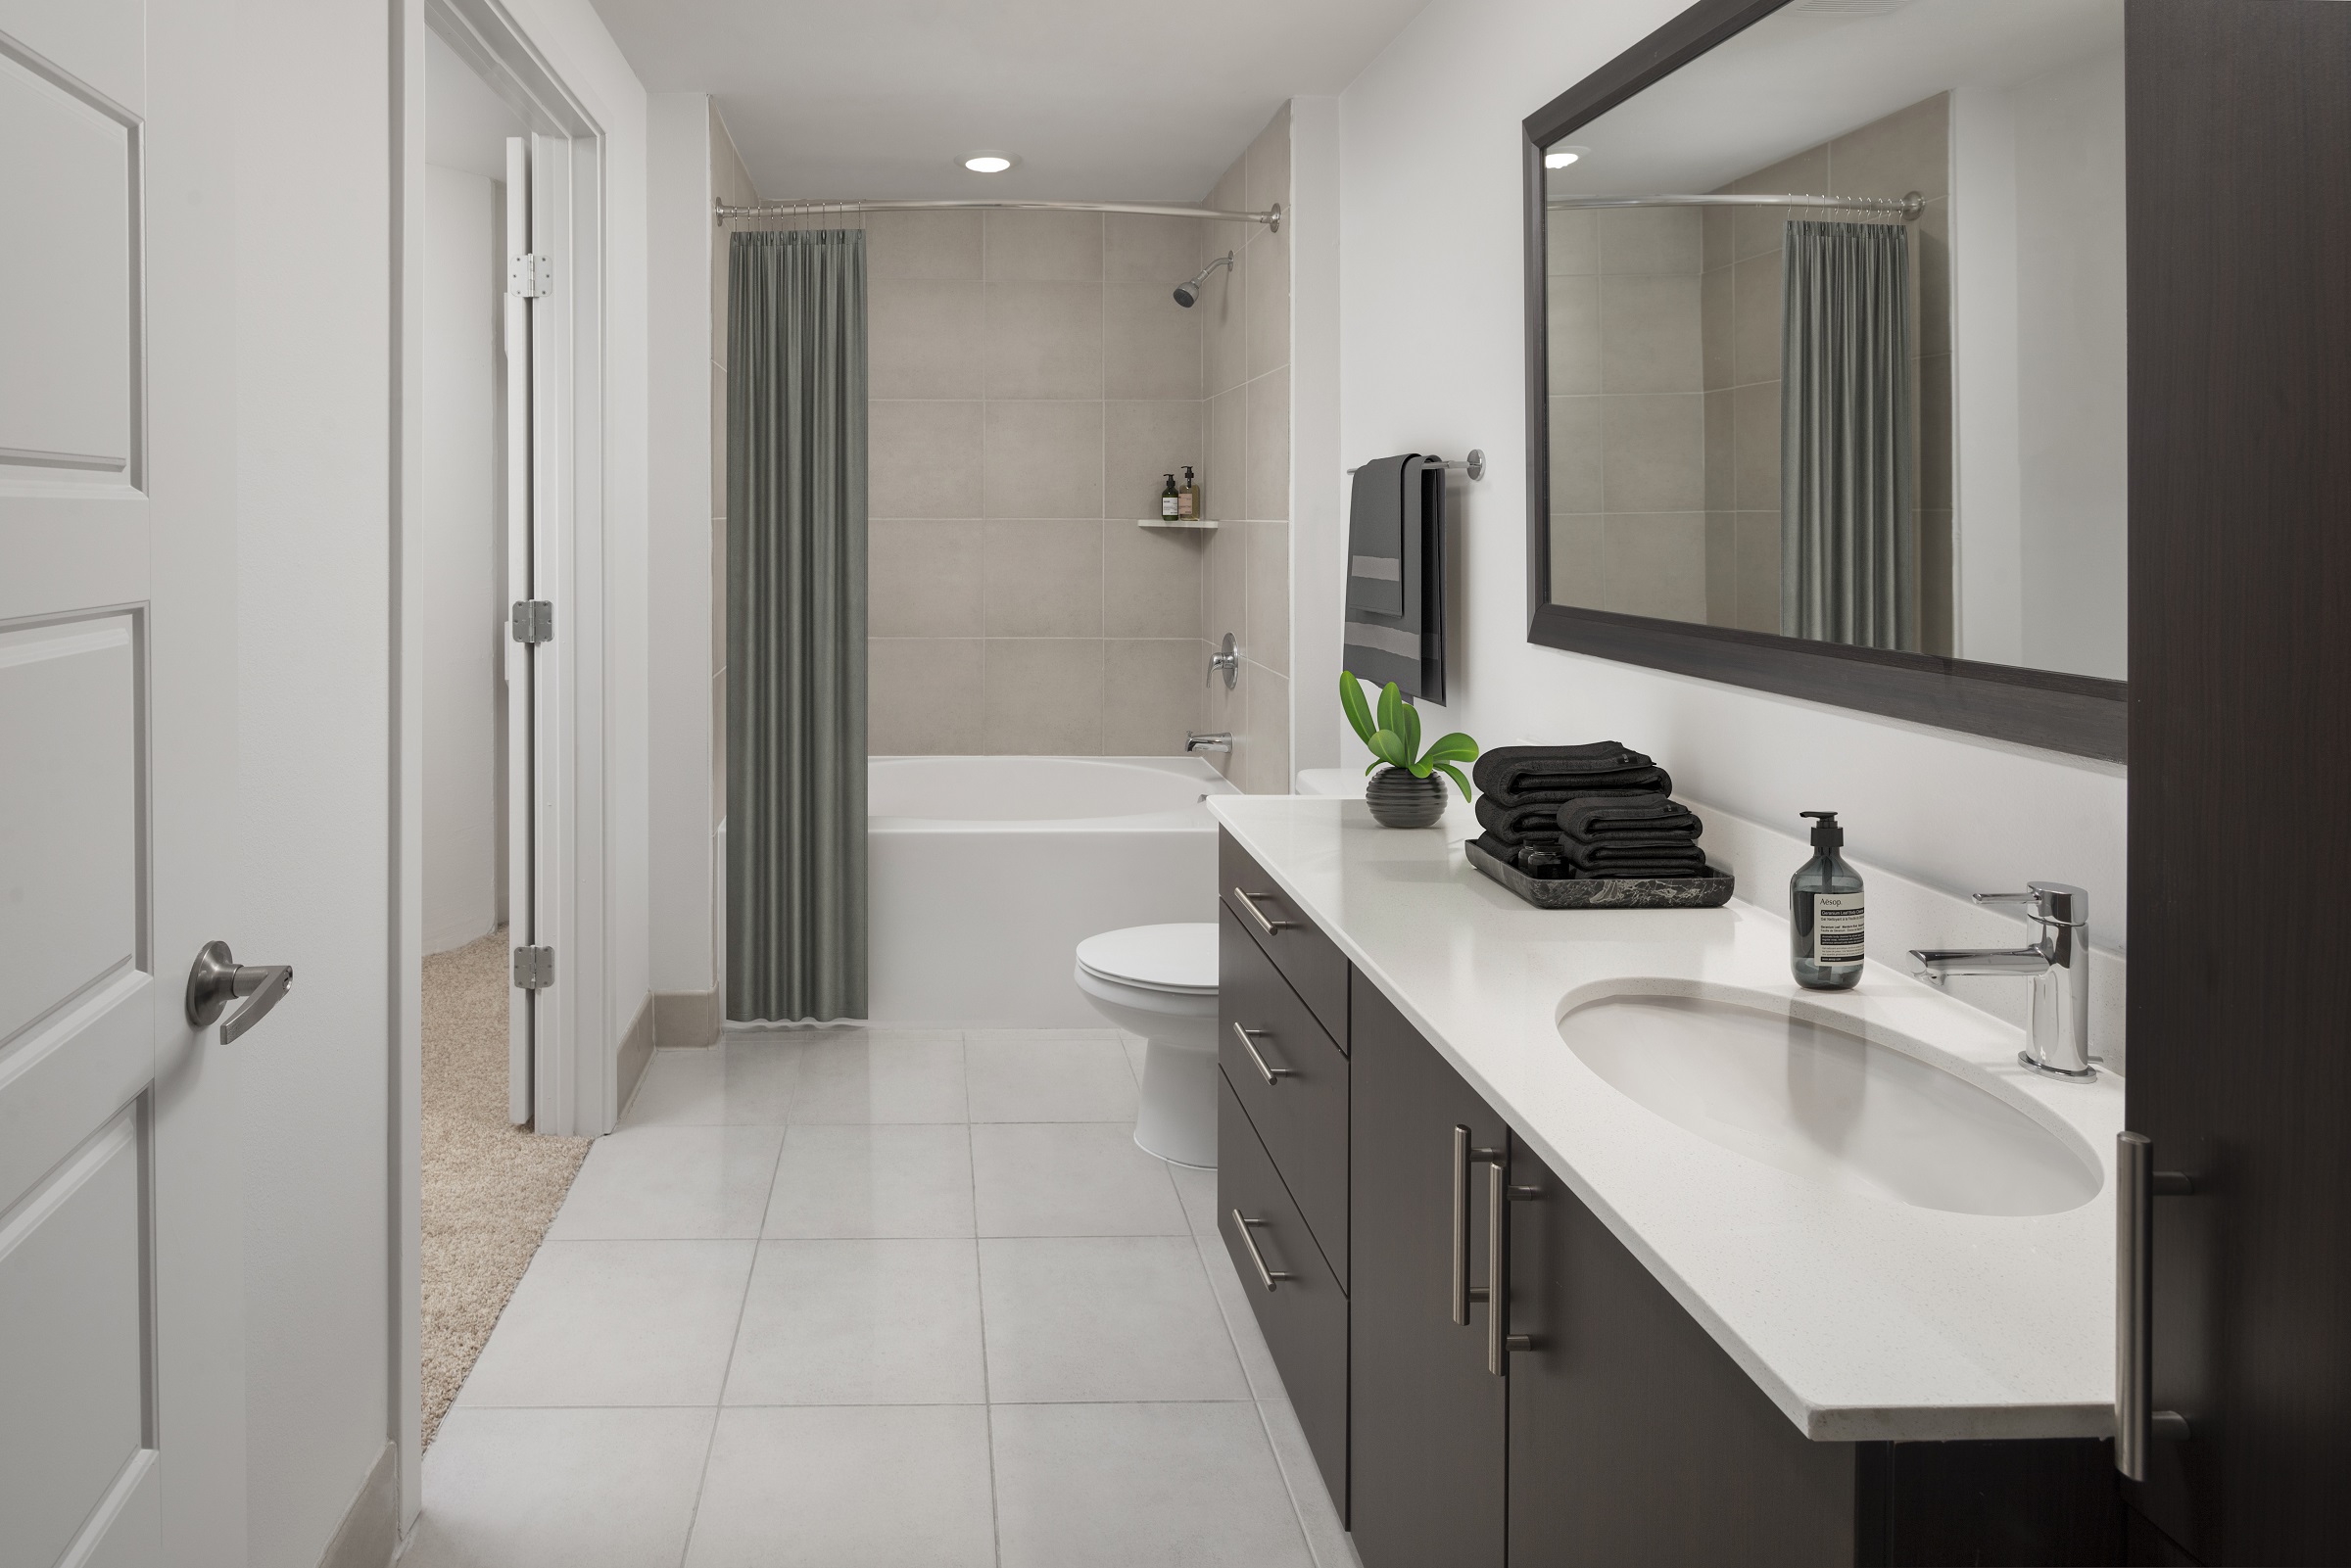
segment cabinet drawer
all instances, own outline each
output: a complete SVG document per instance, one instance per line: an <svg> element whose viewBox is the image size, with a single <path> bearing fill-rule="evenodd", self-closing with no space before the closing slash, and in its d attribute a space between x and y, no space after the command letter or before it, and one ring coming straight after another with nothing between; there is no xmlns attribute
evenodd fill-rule
<svg viewBox="0 0 2351 1568"><path fill-rule="evenodd" d="M1341 1286L1348 1282L1349 1062L1246 930L1243 919L1228 908L1221 912L1219 1050L1225 1076Z"/></svg>
<svg viewBox="0 0 2351 1568"><path fill-rule="evenodd" d="M1347 1517L1348 1306L1228 1082L1220 1075L1218 1197L1219 1229L1251 1303L1299 1421L1342 1520ZM1258 1261L1278 1276L1268 1289ZM1244 1229L1235 1213L1252 1222Z"/></svg>
<svg viewBox="0 0 2351 1568"><path fill-rule="evenodd" d="M1220 830L1220 888L1222 899L1315 1015L1332 1039L1345 1048L1348 1037L1348 963L1334 944L1298 910L1228 833Z"/></svg>

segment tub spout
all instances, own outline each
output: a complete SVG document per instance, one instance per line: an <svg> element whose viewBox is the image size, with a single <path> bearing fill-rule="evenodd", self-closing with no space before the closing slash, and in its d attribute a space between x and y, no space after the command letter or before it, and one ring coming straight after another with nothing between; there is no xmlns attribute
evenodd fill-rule
<svg viewBox="0 0 2351 1568"><path fill-rule="evenodd" d="M1207 752L1230 752L1232 737L1228 732L1206 733L1187 733L1186 753Z"/></svg>

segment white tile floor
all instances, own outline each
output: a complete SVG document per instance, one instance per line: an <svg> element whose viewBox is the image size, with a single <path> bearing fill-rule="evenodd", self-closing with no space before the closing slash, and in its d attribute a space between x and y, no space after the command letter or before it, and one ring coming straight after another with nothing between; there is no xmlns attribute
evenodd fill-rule
<svg viewBox="0 0 2351 1568"><path fill-rule="evenodd" d="M1165 1165L1131 1143L1140 1042L1109 1032L840 1030L736 1036L710 1052L656 1052L620 1131L599 1142L425 1459L423 1519L403 1563L408 1568L1357 1568L1216 1227L1215 1174Z"/></svg>

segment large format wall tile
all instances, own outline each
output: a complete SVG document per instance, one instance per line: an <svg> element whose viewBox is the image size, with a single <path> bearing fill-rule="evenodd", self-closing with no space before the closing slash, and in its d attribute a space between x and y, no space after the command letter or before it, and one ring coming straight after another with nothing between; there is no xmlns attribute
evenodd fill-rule
<svg viewBox="0 0 2351 1568"><path fill-rule="evenodd" d="M1604 399L1603 464L1607 512L1696 511L1703 509L1703 393L1611 397Z"/></svg>
<svg viewBox="0 0 2351 1568"><path fill-rule="evenodd" d="M975 520L873 520L868 533L868 633L875 638L962 638L983 636L982 559L984 525Z"/></svg>
<svg viewBox="0 0 2351 1568"><path fill-rule="evenodd" d="M877 518L956 518L982 515L983 404L975 402L874 402L869 404L868 429L869 457L868 515Z"/></svg>
<svg viewBox="0 0 2351 1568"><path fill-rule="evenodd" d="M984 641L975 640L875 638L868 642L868 751L875 755L913 754L966 755L985 751L984 706Z"/></svg>
<svg viewBox="0 0 2351 1568"><path fill-rule="evenodd" d="M983 277L983 216L980 212L939 211L915 213L878 213L865 215L869 279L952 279L977 281Z"/></svg>
<svg viewBox="0 0 2351 1568"><path fill-rule="evenodd" d="M1099 282L989 281L985 287L985 395L991 399L1100 399L1105 395L1103 287Z"/></svg>
<svg viewBox="0 0 2351 1568"><path fill-rule="evenodd" d="M984 516L1000 518L1101 518L1104 500L1103 464L1104 407L1099 401L1054 402L990 402L985 405Z"/></svg>
<svg viewBox="0 0 2351 1568"><path fill-rule="evenodd" d="M1197 639L1155 640L1115 639L1107 641L1103 753L1114 756L1169 755L1181 752L1192 718L1192 703L1207 672Z"/></svg>
<svg viewBox="0 0 2351 1568"><path fill-rule="evenodd" d="M1191 466L1200 485L1208 484L1209 460L1203 446L1203 404L1196 399L1115 401L1105 404L1105 517L1128 523L1159 516L1165 477Z"/></svg>
<svg viewBox="0 0 2351 1568"><path fill-rule="evenodd" d="M879 399L976 399L983 395L987 348L983 330L983 284L971 281L872 279L869 284L868 374L870 398Z"/></svg>
<svg viewBox="0 0 2351 1568"><path fill-rule="evenodd" d="M1115 516L1101 523L1103 581L1103 630L1110 638L1200 639L1204 555L1202 539L1191 533L1143 528Z"/></svg>
<svg viewBox="0 0 2351 1568"><path fill-rule="evenodd" d="M1047 281L1099 281L1103 276L1104 214L1043 211L988 211L984 214L985 244L985 276L991 280Z"/></svg>
<svg viewBox="0 0 2351 1568"><path fill-rule="evenodd" d="M1105 284L1103 299L1103 347L1106 395L1112 399L1199 400L1202 386L1200 327L1192 312L1176 304L1170 284L1154 280Z"/></svg>
<svg viewBox="0 0 2351 1568"><path fill-rule="evenodd" d="M1100 639L997 639L984 643L984 705L985 749L1016 754L1098 755L1102 752L1105 653Z"/></svg>
<svg viewBox="0 0 2351 1568"><path fill-rule="evenodd" d="M1103 532L1100 520L992 520L985 524L983 563L985 633L992 638L1094 638L1103 634Z"/></svg>

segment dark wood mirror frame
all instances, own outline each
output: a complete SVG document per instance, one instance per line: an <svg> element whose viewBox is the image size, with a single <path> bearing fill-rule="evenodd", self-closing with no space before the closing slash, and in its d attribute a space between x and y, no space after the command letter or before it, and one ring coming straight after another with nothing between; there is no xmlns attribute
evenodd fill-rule
<svg viewBox="0 0 2351 1568"><path fill-rule="evenodd" d="M2110 680L1924 654L1861 647L1551 603L1546 328L1546 224L1544 149L1784 6L1792 0L1699 0L1696 4L1522 121L1527 397L1528 641L1538 644L2117 763L2127 759L2127 683Z"/></svg>

